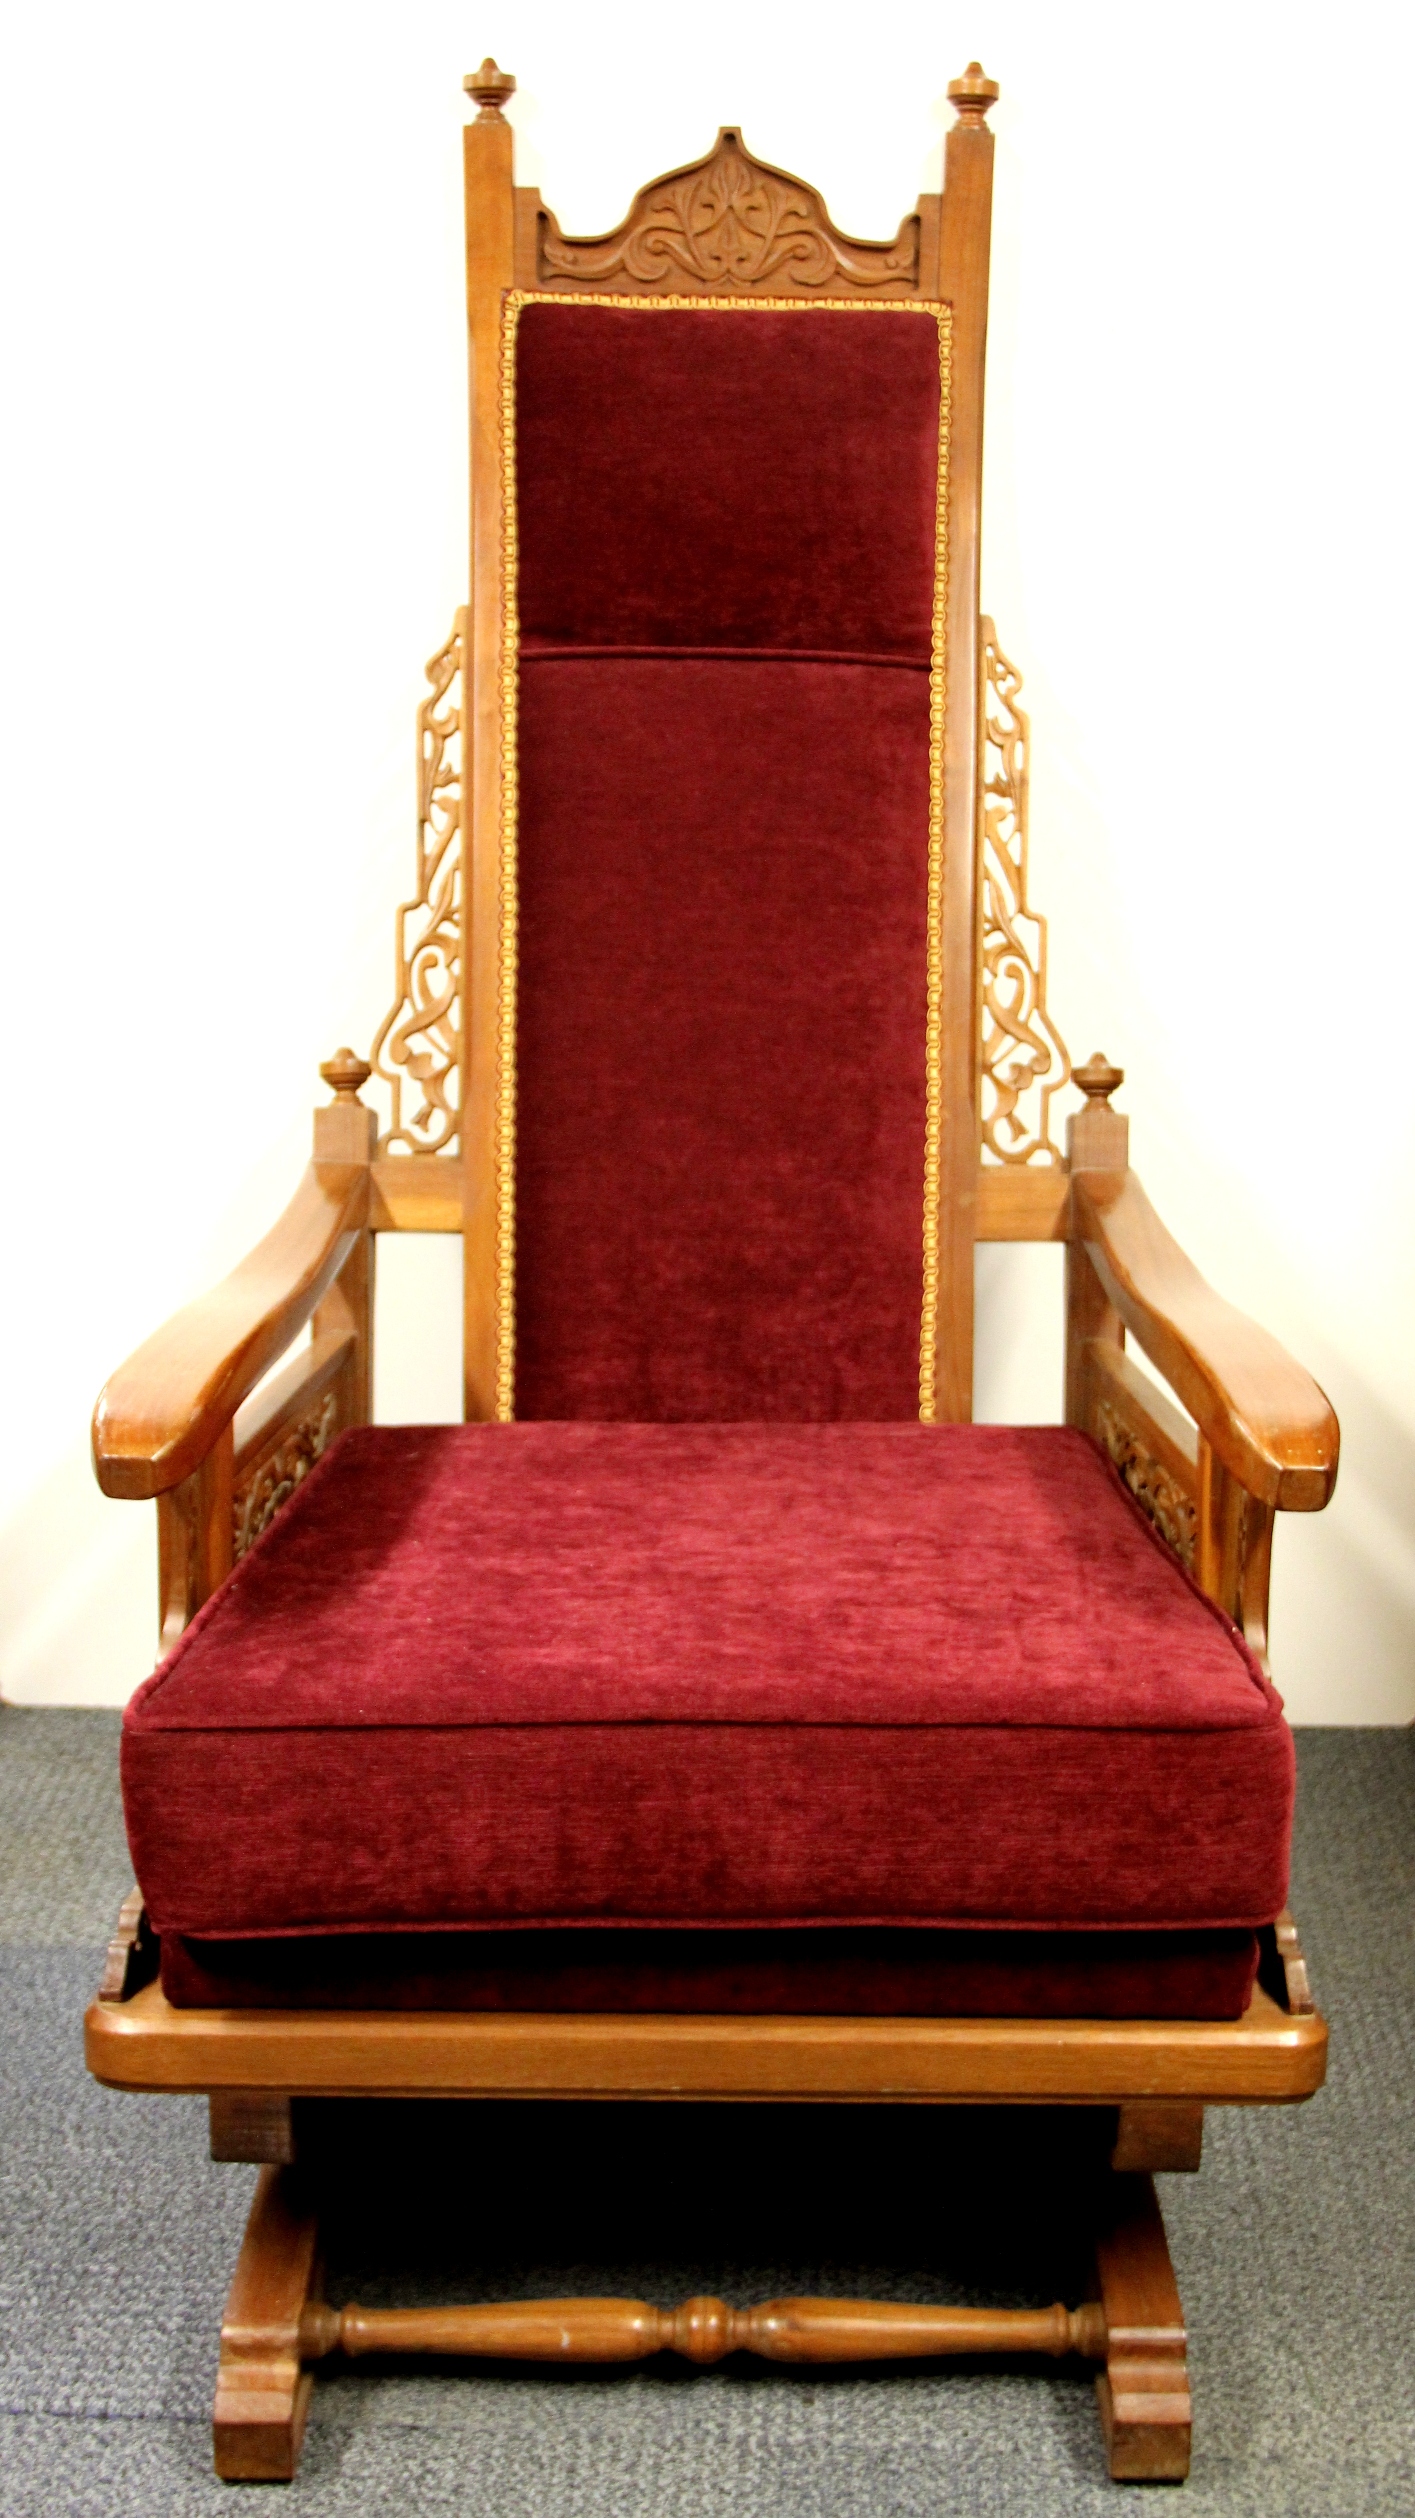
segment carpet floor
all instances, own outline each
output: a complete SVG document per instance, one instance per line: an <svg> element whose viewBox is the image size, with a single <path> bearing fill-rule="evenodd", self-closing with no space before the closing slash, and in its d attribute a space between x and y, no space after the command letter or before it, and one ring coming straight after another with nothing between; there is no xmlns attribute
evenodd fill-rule
<svg viewBox="0 0 1415 2518"><path fill-rule="evenodd" d="M671 2304L700 2289L742 2301L802 2290L1022 2302L1053 2297L1075 2272L1069 2211L1084 2173L1076 2122L938 2110L465 2108L348 2110L327 2127L363 2216L331 2232L331 2295L379 2302L624 2291ZM204 2103L105 2093L83 2072L80 2021L129 1872L118 1806L115 1715L1 1708L0 1721L0 2518L186 2518L233 2507L209 2469L216 2330L256 2172L208 2161ZM1334 2045L1328 2087L1305 2109L1211 2112L1202 2174L1159 2181L1190 2332L1196 2403L1194 2470L1178 2507L1197 2518L1385 2518L1415 2512L1415 2159L1415 1734L1331 1730L1300 1734L1301 1796L1293 1900ZM314 2513L457 2513L460 2518L1035 2518L1134 2509L1148 2491L1106 2479L1092 2389L1084 2372L972 2366L807 2374L751 2363L700 2373L658 2362L615 2372L358 2368L320 2377L294 2507Z"/></svg>

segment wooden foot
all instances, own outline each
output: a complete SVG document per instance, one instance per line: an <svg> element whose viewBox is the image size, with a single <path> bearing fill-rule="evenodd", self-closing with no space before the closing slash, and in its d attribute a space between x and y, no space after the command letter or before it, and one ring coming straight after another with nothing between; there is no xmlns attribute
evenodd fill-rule
<svg viewBox="0 0 1415 2518"><path fill-rule="evenodd" d="M1168 2251L1162 2215L1148 2174L1117 2174L1110 2181L1107 2218L1097 2242L1097 2272L1106 2332L1105 2365L1096 2382L1111 2474L1119 2480L1182 2480L1189 2471L1192 2415L1182 2310Z"/></svg>
<svg viewBox="0 0 1415 2518"><path fill-rule="evenodd" d="M318 2232L314 2213L303 2204L290 2169L262 2168L223 2322L213 2424L215 2470L227 2480L289 2480L296 2473L313 2379L301 2366L301 2320L318 2294Z"/></svg>

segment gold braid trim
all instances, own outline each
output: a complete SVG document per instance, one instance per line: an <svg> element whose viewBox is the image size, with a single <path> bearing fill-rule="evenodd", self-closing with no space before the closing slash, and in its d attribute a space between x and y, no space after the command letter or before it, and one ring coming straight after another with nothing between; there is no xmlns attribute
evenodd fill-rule
<svg viewBox="0 0 1415 2518"><path fill-rule="evenodd" d="M947 685L948 508L951 413L951 310L943 309L938 322L940 397L935 512L935 550L930 673L929 797L927 868L927 997L925 1043L926 1090L923 1213L923 1275L920 1341L919 1414L924 1423L936 1420L936 1392L941 1154L941 1114L944 750Z"/></svg>
<svg viewBox="0 0 1415 2518"><path fill-rule="evenodd" d="M951 308L935 301L643 295L511 290L503 299L501 374L502 552L501 787L495 1136L495 1329L497 1421L510 1421L514 1413L516 1065L518 949L518 749L519 614L515 366L519 317L524 307L543 303L650 313L663 309L707 314L752 311L880 316L921 315L933 319L937 330L940 382L935 555L931 640L925 1028L926 1091L922 1236L923 1278L920 1338L920 1418L932 1422L935 1412L939 1247L944 763L947 639L947 545L951 394Z"/></svg>
<svg viewBox="0 0 1415 2518"><path fill-rule="evenodd" d="M495 1123L495 1247L494 1252L495 1420L510 1421L514 1414L516 1063L518 955L518 741L519 644L515 367L517 324L523 296L511 292L504 303L501 364L502 566L503 642L501 660L501 825L499 850Z"/></svg>

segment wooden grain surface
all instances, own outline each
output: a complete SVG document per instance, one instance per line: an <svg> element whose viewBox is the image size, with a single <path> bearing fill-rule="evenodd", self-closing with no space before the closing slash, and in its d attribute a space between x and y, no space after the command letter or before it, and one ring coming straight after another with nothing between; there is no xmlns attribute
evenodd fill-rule
<svg viewBox="0 0 1415 2518"><path fill-rule="evenodd" d="M936 1416L942 1422L969 1422L973 1416L974 1246L978 1182L977 839L979 748L980 561L985 363L989 289L994 139L984 117L992 98L980 88L966 98L950 91L958 116L946 135L939 249L939 295L952 306L949 493L947 683L945 719L940 1078L940 1204L938 1246Z"/></svg>
<svg viewBox="0 0 1415 2518"><path fill-rule="evenodd" d="M372 1231L402 1230L440 1234L461 1233L464 1219L464 1177L461 1157L454 1155L383 1156L373 1162L369 1221Z"/></svg>
<svg viewBox="0 0 1415 2518"><path fill-rule="evenodd" d="M976 1241L1066 1241L1069 1232L1070 1182L1068 1171L1058 1165L1000 1166L980 1165L976 1180L973 1230Z"/></svg>
<svg viewBox="0 0 1415 2518"><path fill-rule="evenodd" d="M1149 2175L1117 2175L1111 2183L1108 2221L1097 2236L1097 2278L1106 2329L1106 2365L1096 2381L1112 2478L1138 2481L1181 2480L1188 2474L1191 2448L1192 2404L1187 2369L1187 2335L1158 2201Z"/></svg>
<svg viewBox="0 0 1415 2518"><path fill-rule="evenodd" d="M281 1220L228 1277L166 1321L111 1378L98 1400L93 1422L93 1456L99 1484L110 1497L150 1498L177 1486L202 1462L243 1401L302 1328L348 1257L367 1215L368 1173L362 1165L311 1163Z"/></svg>
<svg viewBox="0 0 1415 2518"><path fill-rule="evenodd" d="M1235 2022L859 2019L735 2016L178 2011L150 1984L123 2005L94 2002L84 2024L88 2068L109 2086L148 2090L269 2089L304 2095L349 2093L752 2099L869 2099L1105 2103L1144 2098L1257 2103L1305 2099L1324 2078L1328 2030L1318 2014L1293 2019L1259 1987L1248 2012Z"/></svg>
<svg viewBox="0 0 1415 2518"><path fill-rule="evenodd" d="M311 2374L301 2366L301 2317L318 2286L318 2226L289 2174L268 2166L261 2173L222 2324L213 2424L214 2459L217 2475L226 2480L289 2480L298 2465L312 2386Z"/></svg>
<svg viewBox="0 0 1415 2518"><path fill-rule="evenodd" d="M1254 1498L1285 1510L1317 1510L1328 1501L1335 1483L1339 1444L1336 1417L1320 1387L1272 1336L1213 1291L1163 1226L1133 1171L1110 1173L1080 1172L1072 1174L1073 1230L1116 1312L1197 1423L1220 1463Z"/></svg>
<svg viewBox="0 0 1415 2518"><path fill-rule="evenodd" d="M1034 2310L926 2306L828 2297L781 2298L739 2309L714 2296L699 2295L668 2311L640 2299L577 2297L405 2310L309 2307L301 2321L302 2351L311 2360L338 2351L352 2358L371 2353L418 2353L570 2363L624 2363L671 2351L699 2366L711 2366L735 2351L794 2365L1007 2353L1098 2358L1105 2353L1105 2319L1097 2302L1070 2311L1061 2303Z"/></svg>

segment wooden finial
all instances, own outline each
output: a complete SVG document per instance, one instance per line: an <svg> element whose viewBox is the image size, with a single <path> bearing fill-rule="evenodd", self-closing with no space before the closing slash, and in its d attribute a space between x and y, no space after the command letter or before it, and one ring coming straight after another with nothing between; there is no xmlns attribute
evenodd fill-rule
<svg viewBox="0 0 1415 2518"><path fill-rule="evenodd" d="M346 1046L339 1049L332 1058L320 1066L321 1077L335 1092L336 1102L357 1104L361 1088L371 1075L371 1066Z"/></svg>
<svg viewBox="0 0 1415 2518"><path fill-rule="evenodd" d="M985 75L979 62L972 61L962 76L951 81L947 89L948 98L955 107L961 124L978 126L984 125L990 107L999 99L999 84Z"/></svg>
<svg viewBox="0 0 1415 2518"><path fill-rule="evenodd" d="M1110 1096L1124 1081L1124 1070L1109 1064L1102 1053L1096 1051L1085 1065L1073 1070L1072 1080L1092 1102L1107 1104Z"/></svg>
<svg viewBox="0 0 1415 2518"><path fill-rule="evenodd" d="M463 78L464 90L471 95L480 108L478 119L500 119L502 106L516 90L516 79L510 74L502 71L489 55L477 70Z"/></svg>
<svg viewBox="0 0 1415 2518"><path fill-rule="evenodd" d="M1128 1117L1111 1109L1109 1097L1124 1080L1124 1070L1110 1064L1101 1052L1095 1052L1085 1065L1072 1070L1072 1080L1087 1097L1083 1108L1067 1121L1067 1155L1072 1170L1125 1170L1128 1166Z"/></svg>

